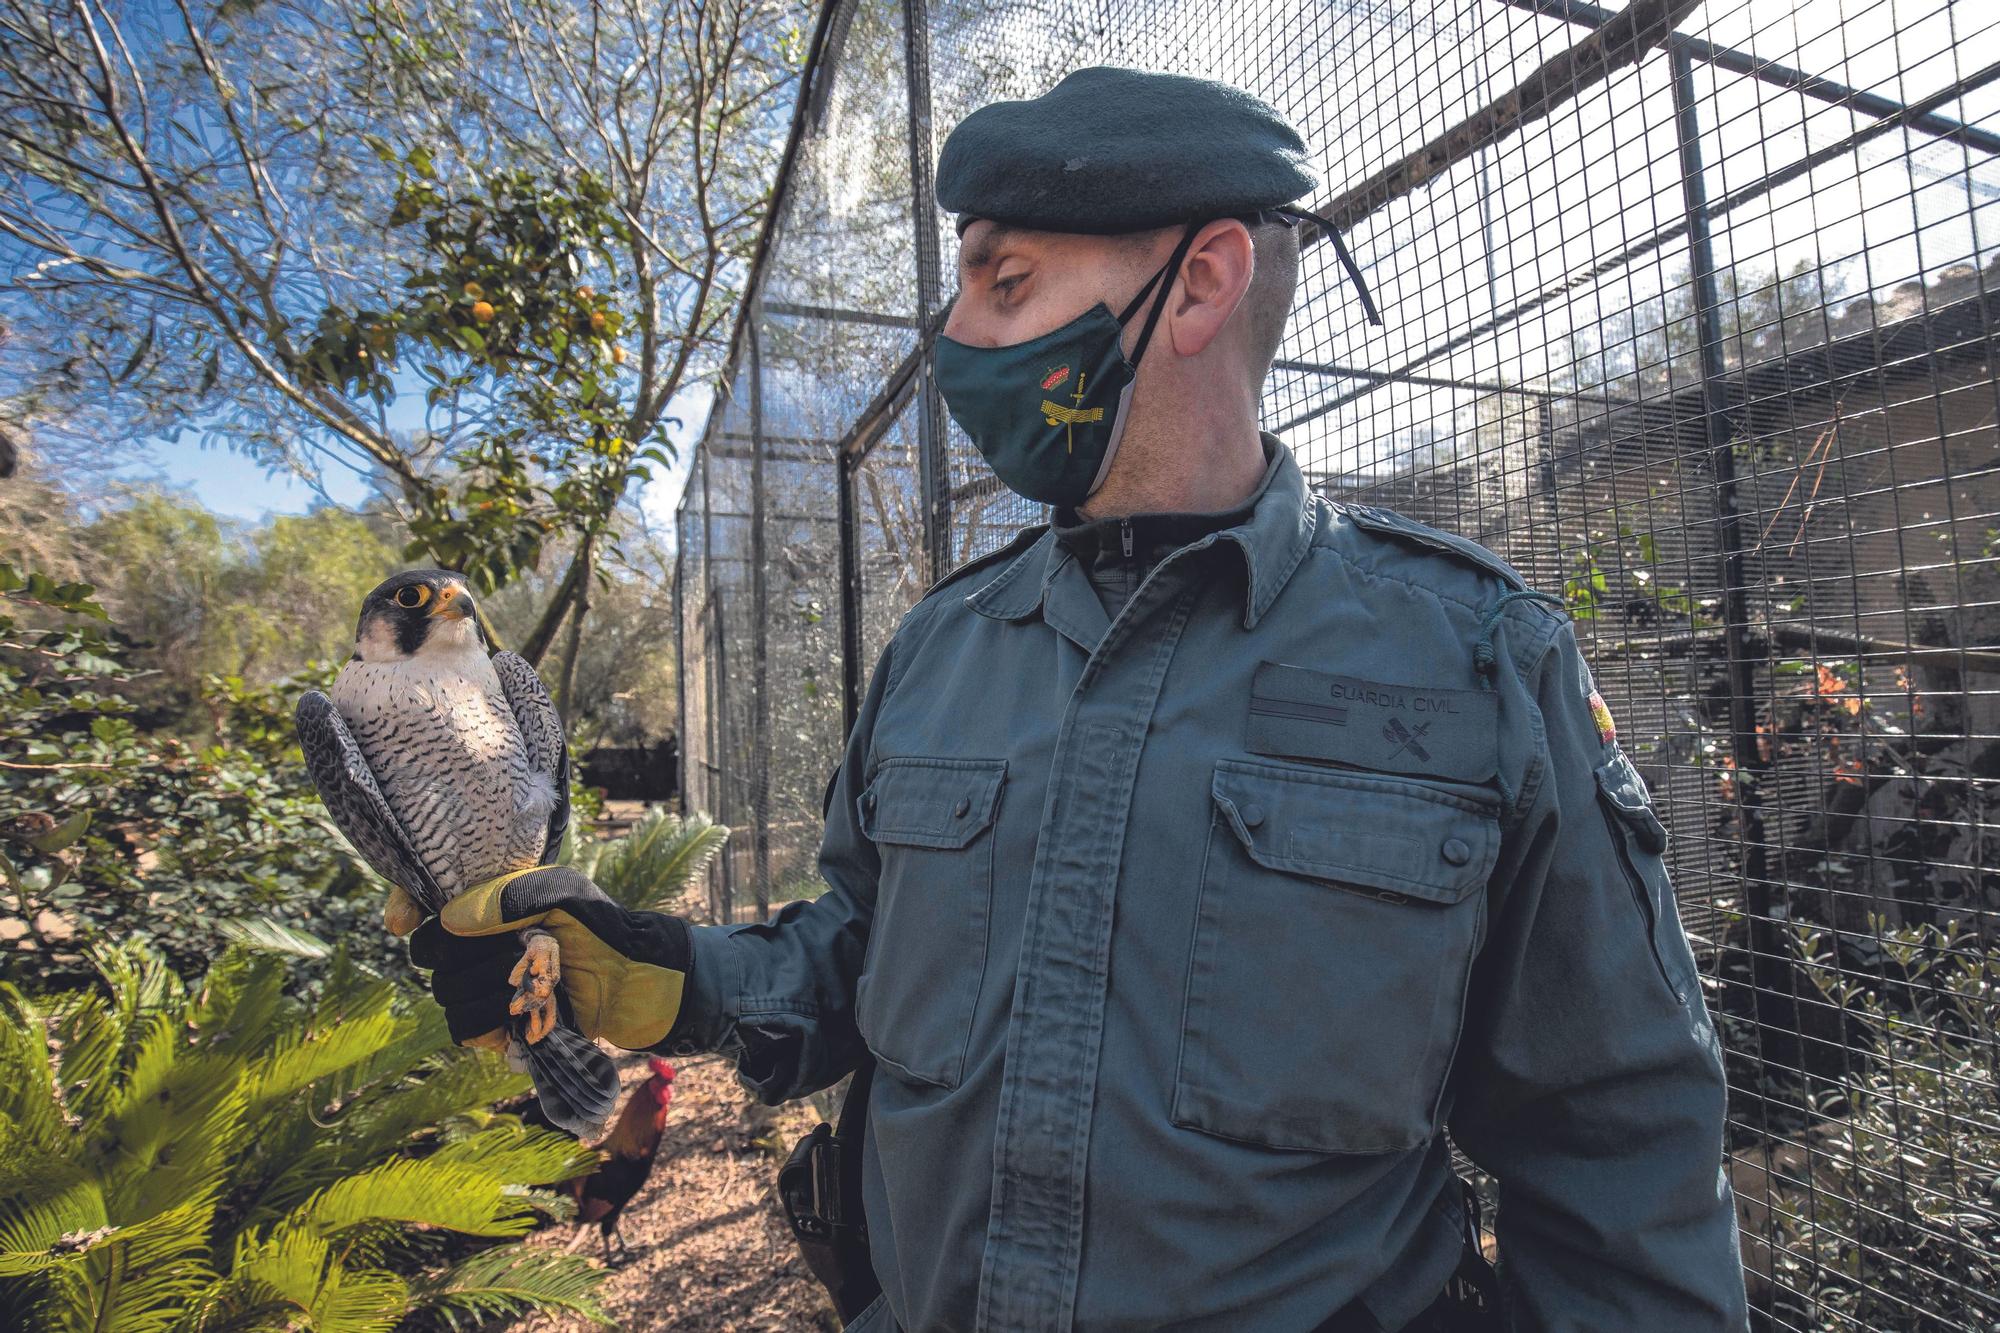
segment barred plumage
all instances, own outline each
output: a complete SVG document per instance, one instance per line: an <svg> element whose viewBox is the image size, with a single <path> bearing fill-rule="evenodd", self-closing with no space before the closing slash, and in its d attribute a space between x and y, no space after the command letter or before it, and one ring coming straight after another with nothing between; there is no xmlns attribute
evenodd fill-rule
<svg viewBox="0 0 2000 1333"><path fill-rule="evenodd" d="M418 571L385 581L363 604L354 658L342 668L328 694L306 693L295 721L309 771L335 823L369 865L431 914L464 890L507 872L554 862L568 822L568 757L561 721L532 666L514 653L488 654L462 580L443 571ZM532 1073L547 1116L582 1137L599 1130L616 1104L617 1074L608 1057L561 1016L559 953L552 935L529 927L527 971L510 1025L510 1056Z"/></svg>

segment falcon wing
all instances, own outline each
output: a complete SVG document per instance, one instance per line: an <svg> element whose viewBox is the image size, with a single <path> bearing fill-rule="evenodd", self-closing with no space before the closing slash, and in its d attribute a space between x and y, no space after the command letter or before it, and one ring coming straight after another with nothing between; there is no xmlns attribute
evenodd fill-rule
<svg viewBox="0 0 2000 1333"><path fill-rule="evenodd" d="M532 666L520 655L504 650L492 654L491 661L522 736L532 771L549 775L553 783L557 800L550 814L542 864L555 863L570 817L569 761L563 724L545 687Z"/></svg>
<svg viewBox="0 0 2000 1333"><path fill-rule="evenodd" d="M295 727L309 773L333 822L362 858L383 878L405 890L427 913L437 913L446 899L387 803L359 747L329 696L314 689L303 694L295 713Z"/></svg>

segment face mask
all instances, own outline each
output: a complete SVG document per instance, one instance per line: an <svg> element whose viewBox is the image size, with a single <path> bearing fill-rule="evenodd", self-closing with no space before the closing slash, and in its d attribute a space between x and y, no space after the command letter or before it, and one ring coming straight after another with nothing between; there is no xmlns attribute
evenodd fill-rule
<svg viewBox="0 0 2000 1333"><path fill-rule="evenodd" d="M940 335L935 343L933 376L950 412L1004 484L1027 499L1072 508L1104 484L1126 423L1137 366L1150 340L1180 264L1199 227L1191 224L1170 258L1116 317L1103 302L1056 330L1025 342L999 347L974 347ZM1159 290L1129 360L1122 350L1122 330L1157 284Z"/></svg>

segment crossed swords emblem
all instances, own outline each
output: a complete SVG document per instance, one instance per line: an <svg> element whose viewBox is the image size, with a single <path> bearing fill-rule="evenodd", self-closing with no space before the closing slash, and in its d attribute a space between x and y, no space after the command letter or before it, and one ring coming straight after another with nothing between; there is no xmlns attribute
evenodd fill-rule
<svg viewBox="0 0 2000 1333"><path fill-rule="evenodd" d="M1080 405L1085 393L1086 372L1080 372L1077 381L1077 390L1069 397L1080 406L1074 408L1063 406L1044 397L1041 403L1041 412L1049 426L1064 426L1067 432L1066 443L1066 452L1073 452L1074 424L1095 422L1103 420L1104 410L1101 406L1089 409L1081 409Z"/></svg>
<svg viewBox="0 0 2000 1333"><path fill-rule="evenodd" d="M1428 720L1419 724L1413 729L1407 726L1398 718L1391 718L1382 728L1383 737L1396 745L1389 755L1392 759L1399 756L1404 750L1408 750L1421 761L1429 762L1432 756L1420 742L1433 724Z"/></svg>

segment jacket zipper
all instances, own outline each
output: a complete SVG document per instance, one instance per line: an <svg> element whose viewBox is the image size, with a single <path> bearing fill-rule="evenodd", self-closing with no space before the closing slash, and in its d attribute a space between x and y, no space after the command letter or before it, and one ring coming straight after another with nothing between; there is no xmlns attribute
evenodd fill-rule
<svg viewBox="0 0 2000 1333"><path fill-rule="evenodd" d="M1132 558L1134 553L1134 542L1130 522L1126 519L1121 519L1121 541L1123 556L1128 560Z"/></svg>

